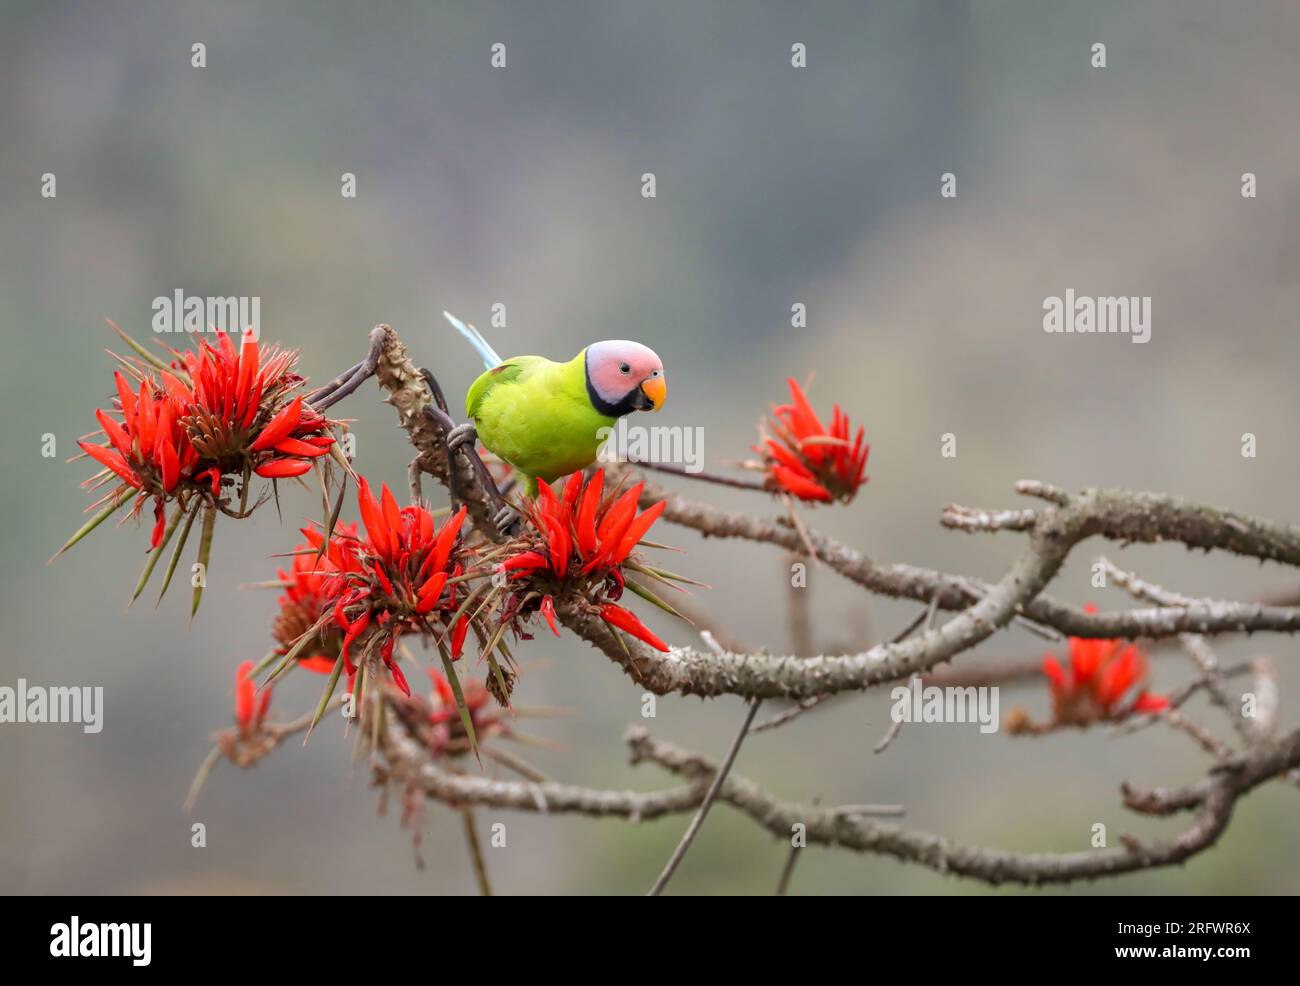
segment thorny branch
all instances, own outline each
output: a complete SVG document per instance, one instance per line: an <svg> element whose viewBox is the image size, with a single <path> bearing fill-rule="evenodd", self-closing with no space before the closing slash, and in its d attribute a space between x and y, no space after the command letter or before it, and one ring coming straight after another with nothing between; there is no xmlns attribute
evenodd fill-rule
<svg viewBox="0 0 1300 986"><path fill-rule="evenodd" d="M1091 614L1042 593L1023 604L1023 616L1070 636L1102 638L1162 638L1185 632L1209 633L1270 631L1293 632L1300 630L1300 607L1257 603L1231 603L1203 600L1196 607L1176 606ZM993 588L990 584L975 579L904 564L874 562L862 553L810 528L806 533L818 559L840 575L879 595L909 599L925 604L937 597L939 608L951 612L967 608ZM642 495L642 505L667 500L663 519L697 531L705 537L740 539L782 547L802 557L808 553L804 540L789 521L733 512L686 498L654 483L647 483ZM1237 515L1202 506L1199 510L1218 515L1228 530L1243 521ZM1288 526L1290 558L1287 564L1294 564L1300 531ZM1032 496L1045 485L1028 481L1018 484L1021 492ZM1127 538L1117 528L1104 535L1122 541L1148 538ZM1155 495L1109 492L1130 497L1151 497ZM1167 532L1164 540L1181 540ZM1222 546L1189 543L1189 547ZM1134 513L1141 501L1133 501ZM1157 498L1179 503L1175 498Z"/></svg>
<svg viewBox="0 0 1300 986"><path fill-rule="evenodd" d="M680 647L663 656L630 640L626 650L599 621L570 606L560 610L566 624L618 663L644 687L652 692L798 699L872 686L927 671L987 638L1022 613L1037 619L1052 614L1036 612L1034 604L1076 544L1094 536L1130 543L1170 541L1294 565L1300 564L1300 528L1271 523L1167 496L1116 490L1089 490L1036 513L1027 548L999 582L991 585L947 622L912 639L878 645L858 654L810 657L706 652ZM1264 629L1300 630L1300 609L1197 600L1193 604L1112 614L1101 625L1118 624L1121 632L1099 633L1095 625L1084 636L1162 637L1172 632L1215 632ZM710 534L720 532L764 541L781 527L671 497L663 516ZM942 575L922 580L932 586L940 607L944 607L945 581L956 577ZM824 550L809 532L824 561L844 560L848 549ZM875 567L858 555L861 583L870 587ZM799 552L801 541L792 530L786 549ZM888 589L903 588L891 574ZM1045 623L1071 625L1071 621L1044 619ZM910 585L919 569L906 575Z"/></svg>
<svg viewBox="0 0 1300 986"><path fill-rule="evenodd" d="M485 483L486 469L473 449L463 449L464 454L447 456L447 435L451 421L440 394L430 384L431 377L415 366L397 335L388 325L379 324L370 333L370 355L346 378L358 386L369 374L356 378L368 368L386 394L384 400L395 408L401 425L418 454L412 465L412 475L422 472L454 490L467 506L477 529L494 540L500 537L492 520L495 510ZM337 391L334 381L324 389L332 402Z"/></svg>
<svg viewBox="0 0 1300 986"><path fill-rule="evenodd" d="M1022 481L1016 491L1044 502L1036 508L984 511L950 505L939 520L953 531L1024 534L1028 545L999 581L991 582L902 564L880 563L784 515L774 519L727 511L646 483L642 504L666 500L663 519L711 537L749 540L815 559L874 594L914 600L954 616L913 635L851 654L811 656L673 648L667 655L616 637L603 622L571 604L557 607L563 623L625 670L641 687L656 694L739 695L754 703L771 697L805 701L925 674L928 680L961 679L962 669L933 670L1019 619L1075 637L1196 641L1215 634L1300 631L1300 612L1293 595L1274 604L1163 596L1131 575L1126 587L1155 606L1087 614L1043 592L1076 546L1094 536L1122 544L1170 542L1300 567L1300 528L1162 494L1093 488L1074 495L1040 482ZM741 776L634 728L627 735L633 763L653 762L684 782L679 786L647 793L591 789L552 782L494 780L443 769L396 716L382 717L374 737L376 778L451 805L642 820L698 810L712 800L731 805L783 840L803 825L808 844L879 854L991 883L1039 884L1088 879L1177 864L1213 845L1228 826L1236 801L1257 786L1300 768L1300 729L1275 739L1276 701L1271 666L1259 661L1250 666L1269 702L1267 725L1236 725L1250 741L1241 753L1190 730L1217 760L1202 780L1181 788L1121 789L1125 806L1141 815L1190 815L1187 826L1169 840L1145 844L1125 835L1118 848L1062 853L1021 853L966 845L871 816L902 813L896 806L823 807L781 801ZM373 371L418 454L413 467L452 487L486 536L495 537L492 503L472 460L446 454L447 415L431 375L417 370L389 326L374 328L370 358L324 389L329 400ZM1203 687L1221 702L1224 679L1241 668L1221 669L1201 654L1198 677L1171 706ZM1020 661L1009 670L1012 677L1025 674Z"/></svg>
<svg viewBox="0 0 1300 986"><path fill-rule="evenodd" d="M1260 784L1300 765L1300 730L1213 769L1200 781L1183 788L1142 790L1123 786L1124 804L1136 813L1159 816L1189 813L1192 821L1171 840L1145 844L1126 836L1118 848L1064 853L1019 853L959 843L929 832L911 830L872 816L900 814L898 806L872 805L823 808L816 805L780 801L749 779L733 773L724 778L715 797L745 814L779 839L789 840L797 825L803 827L807 844L887 855L936 870L996 884L1011 882L1036 885L1118 875L1144 869L1174 865L1213 845L1226 828L1237 799ZM429 798L457 806L466 804L554 815L574 814L641 822L697 809L719 768L705 758L653 738L641 727L630 727L626 736L633 763L653 762L685 782L682 786L649 792L592 789L562 784L490 779L448 772L429 759L426 751L396 724L390 723L381 740L385 763L375 767L380 780L414 786Z"/></svg>

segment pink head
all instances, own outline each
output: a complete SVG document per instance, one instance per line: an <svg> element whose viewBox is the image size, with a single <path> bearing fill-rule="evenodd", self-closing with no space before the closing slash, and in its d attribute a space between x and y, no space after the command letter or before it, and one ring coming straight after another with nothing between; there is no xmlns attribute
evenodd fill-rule
<svg viewBox="0 0 1300 986"><path fill-rule="evenodd" d="M585 351L585 369L588 394L597 410L611 417L618 417L639 410L660 410L666 397L666 384L662 362L652 350L640 343L624 340L607 340L592 344Z"/></svg>

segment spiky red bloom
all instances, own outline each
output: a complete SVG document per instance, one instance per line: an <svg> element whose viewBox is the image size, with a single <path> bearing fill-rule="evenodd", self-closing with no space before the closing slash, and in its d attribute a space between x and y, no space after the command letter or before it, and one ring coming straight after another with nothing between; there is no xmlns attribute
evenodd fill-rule
<svg viewBox="0 0 1300 986"><path fill-rule="evenodd" d="M1069 639L1069 672L1053 654L1044 655L1043 669L1050 682L1054 721L1064 724L1082 724L1103 719L1121 719L1135 712L1155 713L1169 706L1168 699L1139 687L1131 701L1125 702L1132 689L1145 683L1148 667L1145 656L1136 645L1123 640L1074 638ZM1096 612L1096 606L1085 606L1085 612Z"/></svg>
<svg viewBox="0 0 1300 986"><path fill-rule="evenodd" d="M269 686L264 689L259 697L257 693L256 685L251 675L255 664L251 661L245 661L237 667L235 681L235 718L240 738L246 739L261 729L271 700L272 691Z"/></svg>
<svg viewBox="0 0 1300 986"><path fill-rule="evenodd" d="M762 455L769 489L787 493L807 502L849 501L867 480L865 473L870 447L864 440L864 429L860 425L854 438L850 440L851 424L846 414L835 403L830 428L826 428L813 410L797 382L788 378L793 403L775 407L768 423L773 436L763 436L762 444L753 448Z"/></svg>
<svg viewBox="0 0 1300 986"><path fill-rule="evenodd" d="M558 495L544 480L538 480L538 496L527 506L527 518L534 532L542 536L534 551L515 552L504 564L505 570L522 572L545 570L558 580L572 576L589 576L620 568L664 510L665 502L661 501L638 514L638 501L645 484L639 483L625 491L604 497L604 473L602 468L585 483L582 473L574 473L566 479Z"/></svg>
<svg viewBox="0 0 1300 986"><path fill-rule="evenodd" d="M552 631L558 636L554 599L555 593L572 593L574 598L589 599L593 587L600 605L619 599L626 583L622 568L663 511L666 503L661 501L638 513L638 503L645 484L639 483L625 491L604 496L604 471L599 469L586 482L581 472L569 475L558 493L545 480L538 480L538 496L526 506L527 528L507 546L496 570L521 583L502 608L502 619L513 621L540 611ZM628 611L613 607L633 620L620 628L661 649L668 649Z"/></svg>
<svg viewBox="0 0 1300 986"><path fill-rule="evenodd" d="M77 444L104 469L87 483L93 487L115 480L119 483L102 501L123 502L131 490L138 493L132 512L139 513L147 499L153 498L155 519L151 550L163 540L163 504L175 500L186 510L196 496L214 506L222 499L222 486L253 473L269 479L300 475L311 468L310 460L327 454L334 439L326 432L332 423L302 401L304 378L293 372L298 353L271 347L263 352L250 332L237 347L225 332L217 332L217 347L201 339L197 351L172 351L170 364L151 358L122 359L123 368L114 373L116 392L112 411L95 410L106 445L83 440Z"/></svg>
<svg viewBox="0 0 1300 986"><path fill-rule="evenodd" d="M398 638L405 633L433 634L435 622L455 614L457 583L447 584L463 571L460 533L468 512L464 507L438 529L429 510L420 503L400 507L385 484L377 501L364 477L359 479L358 503L366 538L359 538L355 532L336 528L322 552L334 570L323 577L316 587L325 603L322 609L343 633L339 651L349 675L356 671L351 648L360 641L367 653L376 651L403 692L410 695L409 686L392 655ZM458 624L469 621L464 614L450 630L453 652L458 656L465 637ZM320 550L325 540L323 532L311 526L302 531L314 548Z"/></svg>
<svg viewBox="0 0 1300 986"><path fill-rule="evenodd" d="M299 665L313 672L328 673L333 669L342 647L342 631L331 619L318 627L321 617L331 611L344 584L344 572L330 555L318 555L310 544L297 545L289 570L280 569L278 574L285 591L278 599L279 610L273 628L273 634L279 645L276 653L283 655L307 632L314 630L313 639L298 657ZM355 524L338 523L334 532L340 541L357 539L357 528ZM352 565L356 558L350 553L342 553L340 560L345 565Z"/></svg>

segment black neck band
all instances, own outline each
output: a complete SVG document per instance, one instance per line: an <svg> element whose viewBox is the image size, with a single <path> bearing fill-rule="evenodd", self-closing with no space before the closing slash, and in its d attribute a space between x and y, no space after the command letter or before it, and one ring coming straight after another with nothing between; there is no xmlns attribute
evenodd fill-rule
<svg viewBox="0 0 1300 986"><path fill-rule="evenodd" d="M611 403L602 398L593 385L587 365L586 357L584 355L584 370L587 392L594 407L599 413L608 417L619 418L640 409L638 400L639 388L634 387L617 403Z"/></svg>

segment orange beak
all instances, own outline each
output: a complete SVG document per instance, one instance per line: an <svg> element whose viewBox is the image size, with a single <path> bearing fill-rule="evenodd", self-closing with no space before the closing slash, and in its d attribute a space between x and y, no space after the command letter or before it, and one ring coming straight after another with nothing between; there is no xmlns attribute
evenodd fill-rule
<svg viewBox="0 0 1300 986"><path fill-rule="evenodd" d="M666 399L666 379L662 376L652 377L644 381L641 385L642 392L650 401L653 406L653 411L657 412L661 409Z"/></svg>

